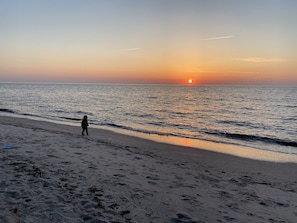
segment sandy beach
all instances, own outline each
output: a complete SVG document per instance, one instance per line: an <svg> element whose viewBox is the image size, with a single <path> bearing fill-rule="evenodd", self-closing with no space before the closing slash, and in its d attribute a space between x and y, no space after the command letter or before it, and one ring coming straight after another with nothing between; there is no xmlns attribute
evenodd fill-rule
<svg viewBox="0 0 297 223"><path fill-rule="evenodd" d="M211 222L297 222L297 164L257 161L214 152L160 143L99 129L89 128L89 136L81 136L81 125L72 126L12 117L0 116L0 141L1 145L0 156L1 179L0 188L0 222L72 222L135 222L170 222L174 223ZM8 145L12 146L12 149L3 149Z"/></svg>

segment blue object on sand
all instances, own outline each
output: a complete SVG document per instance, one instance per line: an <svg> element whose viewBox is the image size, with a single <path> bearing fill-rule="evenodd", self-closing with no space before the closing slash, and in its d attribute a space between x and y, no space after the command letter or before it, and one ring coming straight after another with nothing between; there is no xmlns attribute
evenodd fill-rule
<svg viewBox="0 0 297 223"><path fill-rule="evenodd" d="M8 146L4 146L3 149L11 149L15 147L12 146L6 145Z"/></svg>

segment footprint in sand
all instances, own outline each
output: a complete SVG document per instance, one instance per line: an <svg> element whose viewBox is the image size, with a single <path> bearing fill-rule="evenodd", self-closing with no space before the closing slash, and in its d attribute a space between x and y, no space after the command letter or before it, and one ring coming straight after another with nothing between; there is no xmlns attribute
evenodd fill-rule
<svg viewBox="0 0 297 223"><path fill-rule="evenodd" d="M180 213L178 213L175 218L172 218L171 221L173 223L203 223L203 221L200 221L192 219L191 217L186 214Z"/></svg>
<svg viewBox="0 0 297 223"><path fill-rule="evenodd" d="M160 178L156 175L149 175L151 176L147 176L146 179L150 180L146 182L150 184L153 185L157 185L157 182L155 182L160 180Z"/></svg>

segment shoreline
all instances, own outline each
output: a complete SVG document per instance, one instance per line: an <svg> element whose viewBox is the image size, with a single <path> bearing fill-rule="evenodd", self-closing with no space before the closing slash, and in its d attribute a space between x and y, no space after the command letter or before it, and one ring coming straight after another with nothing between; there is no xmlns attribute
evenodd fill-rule
<svg viewBox="0 0 297 223"><path fill-rule="evenodd" d="M151 142L166 144L169 146L175 146L193 149L197 150L204 150L244 158L255 160L264 161L286 163L297 163L297 154L291 154L278 152L270 150L259 149L251 147L244 146L225 143L213 142L204 140L183 138L167 136L161 136L153 134L146 134L142 133L132 132L128 130L121 130L107 127L93 126L89 126L89 129L98 130L98 133L100 136L101 132L105 132L105 134L114 134L121 138L124 137L130 137L139 140L147 140ZM22 115L1 113L0 117L4 117L22 119L30 121L30 120L40 122L50 123L58 125L62 125L80 128L80 120L76 123L51 120L46 119L41 117L27 117Z"/></svg>
<svg viewBox="0 0 297 223"><path fill-rule="evenodd" d="M45 222L177 222L282 222L296 222L297 218L296 206L297 202L297 163L282 163L253 160L210 151L195 149L151 141L131 136L124 135L105 130L90 128L88 136L81 136L81 128L41 121L1 116L0 124L1 150L0 154L1 158L0 167L4 171L0 172L1 181L0 188L0 219L4 222L37 222L41 220ZM14 146L12 149L3 149L4 144Z"/></svg>

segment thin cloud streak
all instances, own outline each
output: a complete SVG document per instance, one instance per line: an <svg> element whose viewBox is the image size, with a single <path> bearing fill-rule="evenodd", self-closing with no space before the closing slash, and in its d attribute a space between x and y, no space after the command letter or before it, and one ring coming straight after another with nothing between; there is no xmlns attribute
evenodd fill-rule
<svg viewBox="0 0 297 223"><path fill-rule="evenodd" d="M205 41L216 40L227 39L234 38L234 36L222 36L218 37L213 37L204 39Z"/></svg>
<svg viewBox="0 0 297 223"><path fill-rule="evenodd" d="M238 58L234 60L246 62L259 63L277 63L275 62L279 63L284 62L286 61L284 59L276 58L258 58L254 57L256 58Z"/></svg>
<svg viewBox="0 0 297 223"><path fill-rule="evenodd" d="M140 50L143 48L128 48L124 49L121 49L120 52L134 51Z"/></svg>

